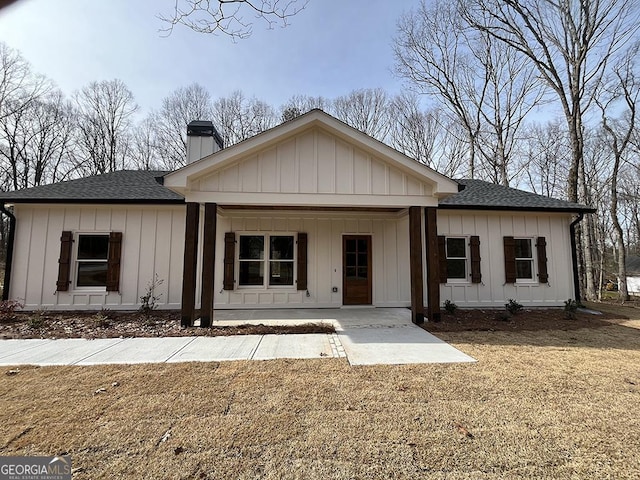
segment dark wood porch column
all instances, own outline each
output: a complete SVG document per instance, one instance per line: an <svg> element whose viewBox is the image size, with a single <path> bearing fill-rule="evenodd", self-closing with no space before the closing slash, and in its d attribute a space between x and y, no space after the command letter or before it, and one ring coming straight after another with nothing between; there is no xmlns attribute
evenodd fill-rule
<svg viewBox="0 0 640 480"><path fill-rule="evenodd" d="M199 221L200 211L200 203L188 202L186 206L185 237L183 271L182 299L181 312L181 326L184 327L192 326L195 318L195 300L197 261Z"/></svg>
<svg viewBox="0 0 640 480"><path fill-rule="evenodd" d="M204 222L203 254L202 271L201 313L200 318L200 327L210 327L213 316L214 294L215 245L216 241L217 209L217 204L213 203L205 203Z"/></svg>
<svg viewBox="0 0 640 480"><path fill-rule="evenodd" d="M437 207L425 207L425 228L426 248L427 270L427 292L428 320L436 322L441 321L440 300L439 252L438 247L437 220Z"/></svg>
<svg viewBox="0 0 640 480"><path fill-rule="evenodd" d="M410 261L411 293L411 301L412 323L420 324L424 322L423 274L422 249L422 239L421 222L422 211L420 207L409 207L409 219Z"/></svg>

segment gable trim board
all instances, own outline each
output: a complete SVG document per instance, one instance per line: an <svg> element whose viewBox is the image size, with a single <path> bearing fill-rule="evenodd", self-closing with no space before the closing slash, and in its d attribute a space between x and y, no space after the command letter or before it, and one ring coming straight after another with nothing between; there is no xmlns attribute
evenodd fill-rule
<svg viewBox="0 0 640 480"><path fill-rule="evenodd" d="M126 171L8 193L4 201L14 203L17 225L10 298L24 298L27 309L136 309L156 274L163 282L156 286L161 308L183 308L183 324L192 324L199 314L206 325L218 308L270 308L341 307L343 303L343 237L370 237L371 305L410 307L417 322L426 311L428 319L438 319L441 300L449 299L461 307L502 307L509 297L529 306L560 306L573 295L570 230L573 216L593 209L475 180L453 181L317 110L170 173ZM61 232L110 234L121 231L119 288L113 292L113 274L107 286L90 289L73 287L78 267L72 250L69 260L70 289L56 292ZM503 237L525 238L532 256L519 259L538 276L527 281L505 282ZM455 260L464 264L466 278L438 281L448 262L441 254L440 236L464 238L466 251ZM242 269L253 278L251 285L239 285L239 236L253 236L260 245ZM288 250L286 236L294 236L293 250ZM276 246L269 239L280 237Z"/></svg>

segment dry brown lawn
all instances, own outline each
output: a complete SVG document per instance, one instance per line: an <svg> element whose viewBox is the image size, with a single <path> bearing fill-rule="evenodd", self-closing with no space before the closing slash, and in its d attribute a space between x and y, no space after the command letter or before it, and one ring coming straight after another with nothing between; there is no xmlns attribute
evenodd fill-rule
<svg viewBox="0 0 640 480"><path fill-rule="evenodd" d="M608 325L574 330L441 332L437 335L479 360L476 364L352 367L343 359L294 360L131 366L21 368L16 375L0 375L0 455L70 453L78 479L125 478L279 479L422 478L448 479L557 478L595 479L610 478L639 478L640 462L640 330L620 325Z"/></svg>

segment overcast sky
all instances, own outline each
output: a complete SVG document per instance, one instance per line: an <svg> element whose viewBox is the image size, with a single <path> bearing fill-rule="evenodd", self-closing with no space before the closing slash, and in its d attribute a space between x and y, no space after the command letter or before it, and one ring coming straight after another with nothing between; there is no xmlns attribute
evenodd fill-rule
<svg viewBox="0 0 640 480"><path fill-rule="evenodd" d="M37 72L52 78L67 95L94 80L121 79L129 86L143 111L158 107L163 97L179 87L196 82L206 87L214 98L227 95L237 89L278 107L294 94L334 97L358 88L382 87L395 94L402 88L402 82L393 76L392 40L398 16L417 4L419 0L310 0L306 9L293 18L289 27L269 30L258 20L254 21L253 36L234 44L229 37L198 34L180 26L167 38L158 32L164 25L156 16L161 13L170 14L175 0L20 0L0 12L0 40L21 52Z"/></svg>

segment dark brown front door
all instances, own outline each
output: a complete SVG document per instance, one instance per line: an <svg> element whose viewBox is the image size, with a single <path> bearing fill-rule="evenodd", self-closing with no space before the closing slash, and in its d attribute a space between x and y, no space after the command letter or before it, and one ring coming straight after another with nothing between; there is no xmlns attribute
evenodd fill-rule
<svg viewBox="0 0 640 480"><path fill-rule="evenodd" d="M372 282L371 259L371 236L355 235L343 236L343 305L364 305L372 303Z"/></svg>

